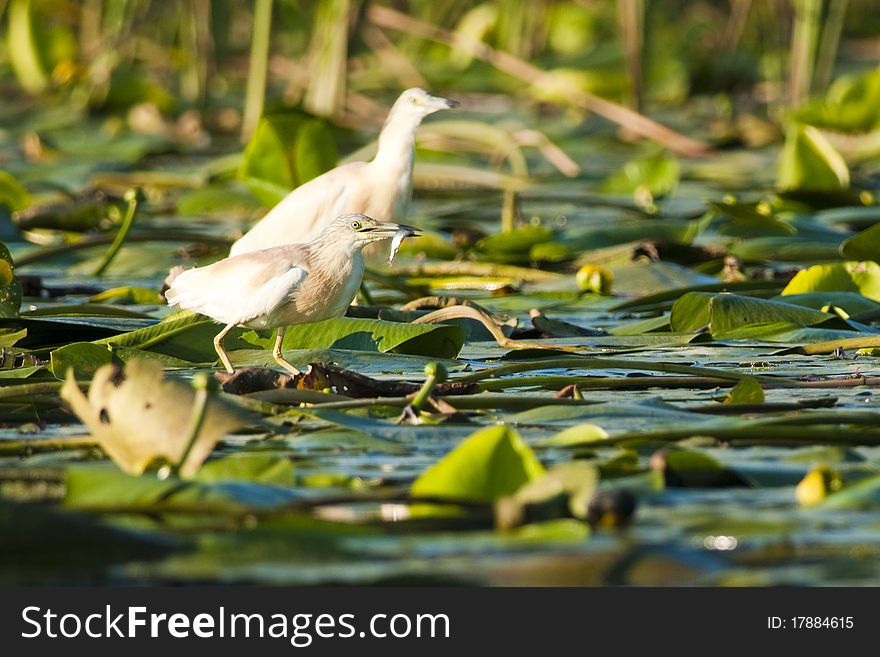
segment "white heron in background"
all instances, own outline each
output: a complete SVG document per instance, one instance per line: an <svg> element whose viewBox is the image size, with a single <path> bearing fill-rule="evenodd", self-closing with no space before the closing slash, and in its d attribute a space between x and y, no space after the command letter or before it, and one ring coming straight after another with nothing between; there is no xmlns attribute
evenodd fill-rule
<svg viewBox="0 0 880 657"><path fill-rule="evenodd" d="M392 107L379 137L377 154L370 162L353 162L341 165L305 183L292 191L274 207L242 237L233 244L230 252L232 256L286 244L308 242L314 238L330 223L343 213L358 213L384 220L402 220L406 216L411 199L416 131L425 117L437 111L457 107L459 102L433 96L422 89L412 88L403 92Z"/></svg>
<svg viewBox="0 0 880 657"><path fill-rule="evenodd" d="M309 242L277 246L231 256L207 266L189 269L178 274L165 294L168 303L206 315L225 326L214 339L214 347L229 374L235 372L222 345L223 338L236 326L264 329L278 329L272 356L279 365L293 374L300 372L282 357L281 348L286 326L316 322L344 315L359 289L364 271L363 247L393 237L396 246L403 237L418 234L412 227L378 220L361 214L344 214L323 225L323 230Z"/></svg>

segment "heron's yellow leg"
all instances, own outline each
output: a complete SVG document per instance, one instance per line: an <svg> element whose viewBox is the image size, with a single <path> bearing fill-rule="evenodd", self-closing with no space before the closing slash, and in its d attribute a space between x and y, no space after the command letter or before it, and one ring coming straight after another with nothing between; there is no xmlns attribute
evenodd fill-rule
<svg viewBox="0 0 880 657"><path fill-rule="evenodd" d="M300 374L300 371L282 357L281 349L285 328L281 327L277 331L276 341L273 350L273 358L280 366L295 376Z"/></svg>
<svg viewBox="0 0 880 657"><path fill-rule="evenodd" d="M234 374L234 369L223 347L222 342L224 338L237 324L229 324L215 336L213 342L215 349L219 356L222 363L229 374Z"/></svg>

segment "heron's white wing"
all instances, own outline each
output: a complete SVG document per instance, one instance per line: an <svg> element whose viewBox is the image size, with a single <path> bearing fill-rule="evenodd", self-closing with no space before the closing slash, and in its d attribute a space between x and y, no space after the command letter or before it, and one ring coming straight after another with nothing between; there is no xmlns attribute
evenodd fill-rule
<svg viewBox="0 0 880 657"><path fill-rule="evenodd" d="M271 313L280 306L303 284L309 274L304 261L295 250L288 247L282 247L230 257L208 266L187 270L176 277L165 295L170 305L176 305L205 315L225 324L240 324Z"/></svg>
<svg viewBox="0 0 880 657"><path fill-rule="evenodd" d="M361 208L349 207L355 200L364 196L358 192L366 183L367 162L352 162L335 168L307 182L290 192L241 238L234 243L229 254L233 256L252 251L288 244L308 242L318 235L328 222L347 212L363 212Z"/></svg>

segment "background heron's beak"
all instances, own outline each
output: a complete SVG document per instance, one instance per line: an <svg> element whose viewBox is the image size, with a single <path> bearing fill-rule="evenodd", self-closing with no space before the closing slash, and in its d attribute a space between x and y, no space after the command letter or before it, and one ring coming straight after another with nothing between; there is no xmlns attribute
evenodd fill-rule
<svg viewBox="0 0 880 657"><path fill-rule="evenodd" d="M436 111L455 108L460 105L459 101L439 97L431 96L431 105L433 110Z"/></svg>

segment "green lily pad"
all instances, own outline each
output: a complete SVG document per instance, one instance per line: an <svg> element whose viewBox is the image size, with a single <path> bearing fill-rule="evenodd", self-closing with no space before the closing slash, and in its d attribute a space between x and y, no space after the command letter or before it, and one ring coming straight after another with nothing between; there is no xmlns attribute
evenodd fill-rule
<svg viewBox="0 0 880 657"><path fill-rule="evenodd" d="M820 192L844 190L849 187L850 179L849 170L842 156L815 127L795 125L789 131L779 160L777 178L777 188L786 191L803 191Z"/></svg>
<svg viewBox="0 0 880 657"><path fill-rule="evenodd" d="M8 249L4 244L0 243L0 318L13 318L18 317L21 304L22 294L22 287L20 282L15 274L14 268L14 264Z"/></svg>
<svg viewBox="0 0 880 657"><path fill-rule="evenodd" d="M348 349L364 351L392 352L441 358L455 358L463 346L465 333L459 326L432 324L410 324L369 319L337 318L315 323L295 325L287 328L283 344L283 349ZM251 344L269 349L274 345L274 337L264 338L256 332L246 332L242 338Z"/></svg>
<svg viewBox="0 0 880 657"><path fill-rule="evenodd" d="M31 202L31 198L27 189L15 178L7 172L0 170L0 206L4 206L11 211L21 210L27 208Z"/></svg>
<svg viewBox="0 0 880 657"><path fill-rule="evenodd" d="M842 242L840 246L840 251L841 255L851 260L864 260L877 262L880 261L880 223L876 224L849 238Z"/></svg>
<svg viewBox="0 0 880 657"><path fill-rule="evenodd" d="M272 207L282 200L291 190L335 166L338 159L335 142L329 124L299 111L265 116L260 121L246 148L239 175L259 200L267 207Z"/></svg>
<svg viewBox="0 0 880 657"><path fill-rule="evenodd" d="M853 262L837 263L829 265L815 265L798 273L781 292L783 296L791 294L800 294L818 291L827 291L856 292L875 301L880 301L880 264L866 260L865 262Z"/></svg>
<svg viewBox="0 0 880 657"><path fill-rule="evenodd" d="M765 400L765 395L761 384L753 377L745 377L738 382L731 390L724 403L733 405L742 404L762 404Z"/></svg>
<svg viewBox="0 0 880 657"><path fill-rule="evenodd" d="M443 458L425 471L412 485L411 494L417 497L434 497L465 501L490 502L514 493L526 483L544 474L544 468L518 434L512 428L502 425L483 429L473 434Z"/></svg>
<svg viewBox="0 0 880 657"><path fill-rule="evenodd" d="M811 341L806 337L812 335L804 329L830 329L840 331L857 331L858 329L835 315L792 304L728 294L714 294L699 292L688 292L673 305L670 315L670 326L674 332L690 332L700 330L708 330L714 338L743 338L786 341L796 334L802 339L793 341ZM812 334L813 341L825 339L819 332Z"/></svg>

